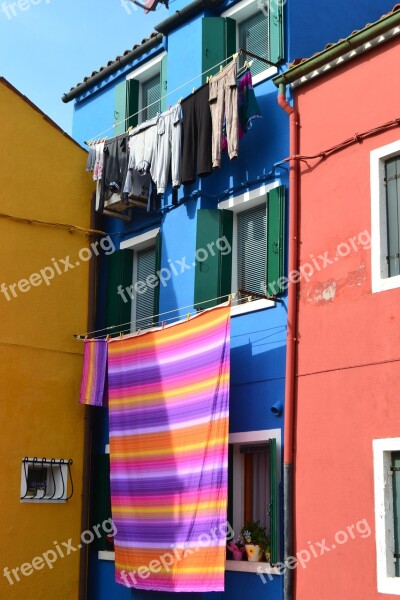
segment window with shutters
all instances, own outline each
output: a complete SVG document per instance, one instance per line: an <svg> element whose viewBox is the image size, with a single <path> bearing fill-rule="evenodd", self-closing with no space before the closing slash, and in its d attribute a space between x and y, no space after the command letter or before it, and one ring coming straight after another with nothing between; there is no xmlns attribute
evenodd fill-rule
<svg viewBox="0 0 400 600"><path fill-rule="evenodd" d="M235 38L234 43L236 50L241 49L246 50L276 64L284 59L283 20L284 4L280 2L274 2L256 3L251 0L243 0L222 14L226 22L228 34L232 31ZM251 70L254 85L272 76L277 73L277 68L261 61L244 55L239 55L239 67L243 67L245 60L252 61Z"/></svg>
<svg viewBox="0 0 400 600"><path fill-rule="evenodd" d="M400 438L373 439L374 481L375 519L375 528L377 571L377 585L379 593L387 594L400 595Z"/></svg>
<svg viewBox="0 0 400 600"><path fill-rule="evenodd" d="M229 439L228 509L228 519L237 537L246 523L253 521L259 521L261 527L265 527L269 548L266 549L269 556L263 556L262 561L252 564L247 562L256 572L260 562L273 564L279 562L279 527L278 500L279 474L280 430L264 430L230 434ZM235 570L237 566L236 561L230 560L232 556L228 552L227 570Z"/></svg>
<svg viewBox="0 0 400 600"><path fill-rule="evenodd" d="M159 280L156 273L160 270L161 239L160 230L157 228L120 243L123 251L133 254L132 268L130 278L130 285L126 287L123 293L123 299L129 302L131 318L131 331L136 331L146 329L152 327L158 323L157 315L159 311Z"/></svg>
<svg viewBox="0 0 400 600"><path fill-rule="evenodd" d="M265 290L266 286L266 207L264 202L260 206L238 213L237 218L237 245L236 249L237 257L237 284L238 290L242 289L254 293L263 294Z"/></svg>
<svg viewBox="0 0 400 600"><path fill-rule="evenodd" d="M144 121L151 119L159 113L161 109L161 93L160 74L158 73L157 75L143 82L141 86L142 106L144 109L141 115L141 120Z"/></svg>
<svg viewBox="0 0 400 600"><path fill-rule="evenodd" d="M372 291L376 292L400 287L400 140L371 152L371 236L372 284Z"/></svg>

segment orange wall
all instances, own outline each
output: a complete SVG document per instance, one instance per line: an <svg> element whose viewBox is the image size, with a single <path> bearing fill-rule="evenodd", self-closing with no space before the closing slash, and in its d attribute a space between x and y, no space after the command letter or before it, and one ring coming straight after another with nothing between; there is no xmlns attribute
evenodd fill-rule
<svg viewBox="0 0 400 600"><path fill-rule="evenodd" d="M2 532L0 559L0 597L8 600L34 598L45 600L64 599L72 600L78 597L79 551L59 559L52 570L46 567L23 577L11 587L3 575L3 569L19 567L54 547L54 541L61 543L73 539L75 545L79 542L81 509L84 410L78 403L82 361L82 346L72 338L73 333L86 330L87 315L89 262L54 277L48 287L44 283L25 292L17 291L17 297L7 301L5 294L0 294L1 327L0 332L0 403L2 478L0 497ZM2 176L0 212L23 217L90 227L90 199L93 183L84 172L86 153L53 126L1 80L0 85L0 119L4 141L1 163ZM88 238L84 235L53 227L21 223L0 217L0 239L1 281L8 286L52 264L51 258L58 260L69 255L76 261L79 250L88 246ZM31 505L20 502L21 459L26 456L73 459L72 472L74 484L74 495L68 503Z"/></svg>
<svg viewBox="0 0 400 600"><path fill-rule="evenodd" d="M307 549L309 542L324 540L332 547L335 533L365 519L372 530L371 535L363 538L359 534L321 556L311 559L306 569L297 568L297 598L333 600L340 598L355 600L378 600L375 551L372 442L374 438L399 436L400 428L400 406L398 400L400 377L399 317L400 289L371 295L371 252L366 245L359 244L348 256L321 270L300 285L299 311L298 381L295 472L296 550ZM368 53L362 57L299 89L297 100L301 123L300 154L315 154L351 136L382 124L399 116L400 83L396 74L400 61L400 45L390 43ZM301 166L300 263L304 264L327 252L331 259L335 258L337 246L364 231L371 232L370 181L370 151L400 138L400 129L397 128L354 145L320 162L311 160Z"/></svg>

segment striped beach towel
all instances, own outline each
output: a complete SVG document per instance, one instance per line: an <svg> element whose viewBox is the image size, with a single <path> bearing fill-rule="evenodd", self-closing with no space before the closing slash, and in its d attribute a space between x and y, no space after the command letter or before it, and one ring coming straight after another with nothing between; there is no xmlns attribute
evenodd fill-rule
<svg viewBox="0 0 400 600"><path fill-rule="evenodd" d="M163 329L109 342L109 401L112 516L118 533L114 536L116 581L128 587L151 590L180 592L223 591L227 525L226 521L229 382L229 307L223 306L206 312L190 320Z"/></svg>
<svg viewBox="0 0 400 600"><path fill-rule="evenodd" d="M84 361L80 397L80 403L95 406L107 406L106 381L107 359L107 340L93 340L85 340L84 357Z"/></svg>

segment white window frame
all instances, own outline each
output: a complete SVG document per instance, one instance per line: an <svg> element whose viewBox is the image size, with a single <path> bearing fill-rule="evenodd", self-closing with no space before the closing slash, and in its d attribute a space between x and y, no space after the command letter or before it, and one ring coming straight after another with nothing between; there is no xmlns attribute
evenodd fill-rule
<svg viewBox="0 0 400 600"><path fill-rule="evenodd" d="M138 111L139 109L138 121L139 123L143 122L142 115L143 104L142 99L143 82L144 83L159 74L161 78L161 62L163 58L168 54L164 51L140 67L129 73L126 78L127 80L134 79L139 82L139 86ZM160 100L163 94L161 87L161 79L160 80Z"/></svg>
<svg viewBox="0 0 400 600"><path fill-rule="evenodd" d="M281 463L281 429L272 429L270 430L263 430L233 433L229 434L229 444L237 446L248 443L266 442L268 439L276 438L277 462L277 487L280 483ZM233 477L233 495L235 500L233 510L233 520L232 527L235 532L235 537L239 535L244 511L244 489L242 484L244 476L240 468ZM262 574L280 574L280 570L264 562L256 562L227 560L225 569L229 571L241 571L258 573L257 569L262 566Z"/></svg>
<svg viewBox="0 0 400 600"><path fill-rule="evenodd" d="M238 286L237 275L238 268L237 253L237 240L238 236L237 229L237 214L241 212L258 206L266 202L268 192L281 184L278 180L272 183L264 185L256 189L234 197L219 203L218 208L231 210L234 214L233 223L232 246L232 269L231 290L236 291ZM269 308L275 307L276 304L274 300L269 300L261 299L231 307L231 316L235 316Z"/></svg>
<svg viewBox="0 0 400 600"><path fill-rule="evenodd" d="M105 550L102 550L98 551L98 559L101 560L111 561L115 561L115 551ZM105 454L110 454L110 446L108 443L105 447Z"/></svg>
<svg viewBox="0 0 400 600"><path fill-rule="evenodd" d="M392 452L400 451L400 438L373 439L374 486L375 512L376 551L377 571L377 588L379 593L396 595L400 595L400 577L395 577L395 565L393 560L394 544L394 519L392 477L390 470Z"/></svg>
<svg viewBox="0 0 400 600"><path fill-rule="evenodd" d="M389 159L394 157L400 154L400 140L371 151L370 156L370 178L371 200L371 256L372 290L373 293L394 289L400 287L400 275L388 277L388 265L386 261L386 257L388 253L387 244L387 225L386 202L386 188L384 184L385 176L385 162Z"/></svg>
<svg viewBox="0 0 400 600"><path fill-rule="evenodd" d="M128 249L133 251L133 264L132 283L134 286L137 281L138 257L138 251L155 246L156 237L160 230L160 227L153 229L127 240L122 241L119 249L124 250ZM136 293L134 293L131 305L131 330L136 325Z"/></svg>
<svg viewBox="0 0 400 600"><path fill-rule="evenodd" d="M253 0L243 0L221 14L222 18L230 18L236 21L237 26L236 29L236 48L239 49L239 24L257 13L262 11L261 10L258 3ZM266 69L252 78L253 86L272 77L278 73L277 67L273 66L266 66Z"/></svg>
<svg viewBox="0 0 400 600"><path fill-rule="evenodd" d="M68 468L68 463L60 460L56 459L52 466L55 485L55 499L50 498L53 495L48 492L45 496L43 490L39 490L35 498L24 497L27 491L27 483L25 473L25 468L28 472L28 467L33 465L34 459L28 458L27 462L22 461L21 468L20 497L20 503L47 503L51 504L67 502L69 477ZM48 463L42 463L40 458L35 461L36 468L41 468L42 466L47 469L47 480L49 484L52 481L51 470L51 465ZM64 491L61 499L57 490L62 489L62 480L64 483Z"/></svg>

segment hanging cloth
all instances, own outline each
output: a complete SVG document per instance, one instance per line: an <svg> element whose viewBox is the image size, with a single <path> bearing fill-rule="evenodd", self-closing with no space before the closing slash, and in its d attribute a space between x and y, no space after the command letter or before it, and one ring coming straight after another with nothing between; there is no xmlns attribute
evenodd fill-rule
<svg viewBox="0 0 400 600"><path fill-rule="evenodd" d="M109 344L109 371L110 469L112 516L117 532L114 538L116 582L136 589L182 592L224 591L226 536L228 421L229 396L230 314L229 305L207 311L188 321L137 336L111 340Z"/></svg>
<svg viewBox="0 0 400 600"><path fill-rule="evenodd" d="M106 381L107 357L107 340L85 340L84 355L84 361L80 397L80 403L95 406L107 406Z"/></svg>

